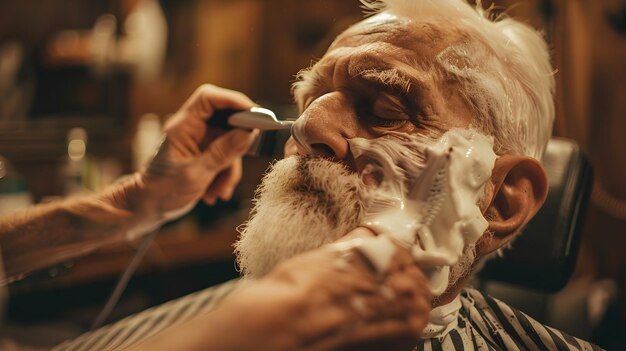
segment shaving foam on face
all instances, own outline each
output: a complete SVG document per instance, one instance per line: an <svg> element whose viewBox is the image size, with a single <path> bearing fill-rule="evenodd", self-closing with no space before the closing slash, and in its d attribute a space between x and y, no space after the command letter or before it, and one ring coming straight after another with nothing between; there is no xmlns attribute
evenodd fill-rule
<svg viewBox="0 0 626 351"><path fill-rule="evenodd" d="M379 271L386 271L394 254L383 241L392 241L409 249L418 264L429 277L432 293L437 296L444 292L448 284L450 266L454 265L462 255L465 246L474 244L487 228L488 224L478 207L478 203L493 169L496 157L493 148L493 139L473 130L451 129L437 141L426 147L423 140L406 137L398 139L378 139L370 140L356 138L349 141L355 159L365 157L368 162L362 172L363 176L371 175L380 180L378 185L370 190L363 200L364 216L361 225L369 228L379 235L378 244L358 247Z"/></svg>
<svg viewBox="0 0 626 351"><path fill-rule="evenodd" d="M391 133L390 137L373 139L355 138L349 140L350 149L355 159L364 159L366 163L361 172L363 178L370 177L379 183L361 196L364 217L360 225L367 227L379 235L377 239L363 242L357 246L380 272L386 271L395 252L394 242L411 250L416 261L429 277L432 293L437 296L444 292L448 284L450 267L458 261L467 245L473 245L486 229L488 225L477 204L493 169L496 157L493 148L493 139L473 130L453 128L437 140L422 136ZM312 151L305 132L307 117L301 117L292 126L292 136L297 143L308 152Z"/></svg>

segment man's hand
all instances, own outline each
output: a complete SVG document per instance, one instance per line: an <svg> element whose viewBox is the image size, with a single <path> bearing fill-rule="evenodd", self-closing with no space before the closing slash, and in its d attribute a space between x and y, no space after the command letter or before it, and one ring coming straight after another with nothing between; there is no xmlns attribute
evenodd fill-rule
<svg viewBox="0 0 626 351"><path fill-rule="evenodd" d="M228 297L216 311L222 325L233 327L234 338L244 343L241 349L268 350L381 350L411 350L427 323L432 302L427 280L414 263L410 253L399 246L387 273L375 272L372 266L357 249L339 249L333 245L295 257L282 263L267 276Z"/></svg>
<svg viewBox="0 0 626 351"><path fill-rule="evenodd" d="M384 273L375 271L368 260L354 247L349 239L372 240L372 233L362 227L348 234L340 245L332 244L303 254L282 262L266 276L258 280L251 281L225 298L215 310L173 327L135 346L131 350L236 350L275 351L298 350L312 351L349 350L409 350L413 348L428 322L431 305L431 295L427 279L415 264L409 251L398 246L388 270Z"/></svg>
<svg viewBox="0 0 626 351"><path fill-rule="evenodd" d="M119 183L111 186L99 193L38 206L12 216L0 219L0 240L8 279L0 280L0 286L34 270L86 254L101 247L136 237L154 230L165 221L177 217L190 210L201 197L211 204L218 198L229 199L241 177L241 158L253 141L257 133L240 130L224 131L208 128L205 123L215 110L228 108L246 109L254 105L244 94L208 85L199 88L166 124L164 141L157 154L146 169Z"/></svg>
<svg viewBox="0 0 626 351"><path fill-rule="evenodd" d="M117 194L141 220L130 233L129 237L132 238L154 229L163 222L180 216L192 209L198 200L202 199L209 204L213 204L219 198L226 200L230 199L242 175L241 157L250 147L258 133L237 129L226 132L208 127L206 122L216 110L231 108L236 109L247 109L255 105L245 94L209 85L202 85L165 124L165 138L155 157L143 171L136 174L130 187L125 187L124 194Z"/></svg>

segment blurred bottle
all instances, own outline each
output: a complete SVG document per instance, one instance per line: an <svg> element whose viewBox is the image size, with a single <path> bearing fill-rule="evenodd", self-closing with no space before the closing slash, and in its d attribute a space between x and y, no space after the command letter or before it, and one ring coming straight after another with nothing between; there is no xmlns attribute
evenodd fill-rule
<svg viewBox="0 0 626 351"><path fill-rule="evenodd" d="M69 196L87 193L99 190L101 183L99 170L95 161L88 156L87 150L88 140L87 132L82 128L72 128L67 135L67 154L61 168L61 194L65 196Z"/></svg>
<svg viewBox="0 0 626 351"><path fill-rule="evenodd" d="M8 161L4 157L0 156L0 215L7 215L24 209L32 204L32 197L23 178Z"/></svg>

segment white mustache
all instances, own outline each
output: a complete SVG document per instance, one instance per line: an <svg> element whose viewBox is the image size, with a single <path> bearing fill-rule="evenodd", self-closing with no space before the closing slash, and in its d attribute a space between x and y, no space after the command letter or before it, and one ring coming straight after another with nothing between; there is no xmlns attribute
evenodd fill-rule
<svg viewBox="0 0 626 351"><path fill-rule="evenodd" d="M325 159L300 157L291 157L275 163L267 173L257 191L250 219L239 228L240 237L235 246L238 264L245 276L259 277L267 273L279 262L295 255L335 241L357 226L361 219L362 209L358 194L363 187L358 175L350 172L342 165Z"/></svg>

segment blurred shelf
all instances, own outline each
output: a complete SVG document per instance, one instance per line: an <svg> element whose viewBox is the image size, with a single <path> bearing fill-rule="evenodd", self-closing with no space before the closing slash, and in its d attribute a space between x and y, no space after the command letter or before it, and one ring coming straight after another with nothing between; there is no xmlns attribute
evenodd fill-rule
<svg viewBox="0 0 626 351"><path fill-rule="evenodd" d="M97 154L114 155L129 153L129 134L126 127L112 118L103 116L68 117L64 116L46 116L31 120L5 121L0 121L0 154L16 162L23 162L29 160L53 159L56 161L60 155L64 155L66 146L66 135L69 130L76 127L84 128L87 132L89 137L89 151Z"/></svg>

